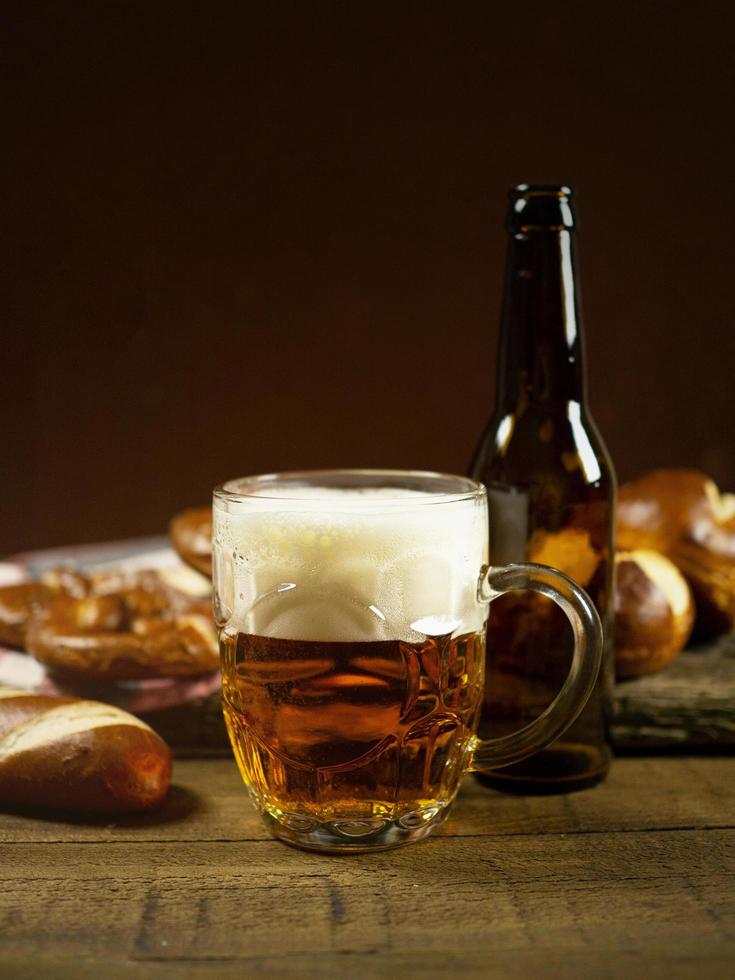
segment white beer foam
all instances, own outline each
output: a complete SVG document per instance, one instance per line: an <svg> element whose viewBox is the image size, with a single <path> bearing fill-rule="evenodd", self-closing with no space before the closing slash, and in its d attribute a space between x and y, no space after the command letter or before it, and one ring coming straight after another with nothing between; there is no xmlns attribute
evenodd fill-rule
<svg viewBox="0 0 735 980"><path fill-rule="evenodd" d="M352 642L387 639L421 640L428 632L427 623L454 624L454 634L482 628L486 610L476 597L479 572L488 555L485 499L468 498L447 502L419 491L387 489L338 490L310 487L269 489L270 497L249 497L228 509L226 503L215 501L213 530L215 578L226 608L229 628L273 638Z"/></svg>

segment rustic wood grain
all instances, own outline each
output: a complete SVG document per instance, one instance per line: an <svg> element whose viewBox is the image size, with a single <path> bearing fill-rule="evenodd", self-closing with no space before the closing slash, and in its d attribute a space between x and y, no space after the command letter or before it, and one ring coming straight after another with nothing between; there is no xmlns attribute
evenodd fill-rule
<svg viewBox="0 0 735 980"><path fill-rule="evenodd" d="M688 945L681 942L674 951L666 944L652 945L643 950L604 952L589 950L489 950L473 948L461 953L449 948L440 959L432 953L407 954L394 950L387 953L342 953L333 957L302 955L298 957L255 957L247 961L219 959L181 962L171 961L118 962L103 958L87 958L73 962L57 956L40 956L31 963L25 958L10 957L5 960L5 975L17 980L36 980L40 977L53 977L62 980L149 980L180 980L214 980L218 978L263 978L269 980L295 976L317 980L342 980L346 977L370 980L395 980L400 977L444 980L448 977L475 980L528 980L539 976L547 980L567 980L571 977L612 980L701 980L706 976L730 980L735 953L735 943L724 942L707 952L706 969L702 972L702 944L696 941Z"/></svg>
<svg viewBox="0 0 735 980"><path fill-rule="evenodd" d="M735 826L735 758L702 757L667 759L640 757L616 761L608 779L595 789L567 795L521 797L489 789L470 776L466 777L450 818L436 833L447 836L542 834ZM181 840L260 841L271 839L249 801L233 759L205 759L180 759L175 762L173 787L167 802L156 814L120 818L62 819L49 814L32 820L18 812L0 815L0 842Z"/></svg>
<svg viewBox="0 0 735 980"><path fill-rule="evenodd" d="M299 974L300 958L399 952L440 961L449 949L460 964L462 945L494 953L540 949L605 954L645 950L650 943L675 947L700 941L703 952L735 939L735 867L732 857L732 832L719 830L649 833L588 835L433 840L419 849L336 860L289 850L277 843L138 844L134 863L127 848L93 844L68 845L61 856L58 845L26 845L23 864L4 869L2 944L6 957L46 950L70 959L93 955L118 960L188 963L276 958Z"/></svg>
<svg viewBox="0 0 735 980"><path fill-rule="evenodd" d="M729 634L710 644L694 647L681 653L673 663L660 672L618 684L615 689L612 733L617 749L655 750L666 749L735 749L735 634Z"/></svg>
<svg viewBox="0 0 735 980"><path fill-rule="evenodd" d="M190 760L177 763L176 778L181 798L159 817L89 825L8 814L0 816L0 976L7 977L336 977L556 977L726 977L735 965L735 760L710 758L630 759L618 760L606 784L566 797L524 798L504 796L469 779L445 831L419 845L390 852L336 858L297 851L267 837L252 812L233 764L227 760Z"/></svg>

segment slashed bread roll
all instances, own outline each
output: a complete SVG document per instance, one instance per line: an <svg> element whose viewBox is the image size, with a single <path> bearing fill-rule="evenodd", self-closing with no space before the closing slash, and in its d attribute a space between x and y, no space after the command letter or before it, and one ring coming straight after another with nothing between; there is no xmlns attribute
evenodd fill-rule
<svg viewBox="0 0 735 980"><path fill-rule="evenodd" d="M150 809L161 803L168 790L171 774L171 753L165 742L144 722L119 708L99 702L59 697L0 687L0 802L90 813L122 813Z"/></svg>

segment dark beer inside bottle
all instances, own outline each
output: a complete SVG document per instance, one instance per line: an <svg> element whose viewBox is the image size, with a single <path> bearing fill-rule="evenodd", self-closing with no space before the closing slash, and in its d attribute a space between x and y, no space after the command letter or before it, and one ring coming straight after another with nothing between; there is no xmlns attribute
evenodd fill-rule
<svg viewBox="0 0 735 980"><path fill-rule="evenodd" d="M611 689L612 543L615 485L611 462L587 409L582 331L574 262L574 216L569 188L556 185L520 185L512 190L507 225L510 233L498 363L496 410L473 463L472 474L487 485L490 517L490 560L494 564L531 560L561 569L589 592L601 616L606 638L605 666L584 712L554 745L528 759L483 778L502 788L524 792L550 792L581 788L603 779L611 760L606 720ZM485 738L507 734L537 717L553 699L563 683L571 662L573 638L566 616L549 600L537 594L515 593L496 600L491 607L488 631L485 704L479 733Z"/></svg>

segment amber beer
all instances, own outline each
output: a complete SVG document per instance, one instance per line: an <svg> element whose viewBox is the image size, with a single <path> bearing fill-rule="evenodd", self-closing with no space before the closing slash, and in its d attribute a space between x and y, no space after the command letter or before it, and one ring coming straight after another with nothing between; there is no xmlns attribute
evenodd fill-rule
<svg viewBox="0 0 735 980"><path fill-rule="evenodd" d="M553 570L536 566L489 569L486 488L466 478L432 473L345 470L257 476L230 481L215 490L213 509L213 577L216 619L220 640L224 710L233 749L251 797L271 831L281 839L310 849L336 851L392 847L421 839L446 817L464 772L507 765L550 743L579 714L598 672L601 641L599 619L587 596ZM574 623L577 638L572 667L552 710L531 727L498 741L482 742L475 737L484 688L485 627L489 605L507 591L535 589L560 603Z"/></svg>
<svg viewBox="0 0 735 980"><path fill-rule="evenodd" d="M496 408L471 465L471 474L487 486L490 521L490 562L496 564L525 561L546 563L567 573L591 595L602 620L605 638L603 666L596 686L582 714L558 742L534 756L487 777L498 787L521 791L556 791L586 787L605 777L611 757L607 728L613 669L612 630L613 535L616 484L612 463L590 414L586 391L582 324L575 270L575 217L569 187L520 184L511 190L507 226L510 233L497 368ZM553 699L568 670L573 643L571 629L558 608L542 596L518 592L496 601L489 622L485 704L480 734L498 736L536 718Z"/></svg>
<svg viewBox="0 0 735 980"><path fill-rule="evenodd" d="M319 821L334 819L363 822L383 818L415 826L448 805L455 793L460 772L464 768L482 699L485 635L484 630L456 637L444 635L413 643L397 640L366 642L324 642L278 639L239 633L225 639L222 650L224 707L227 724L241 773L266 808L277 814L293 814L297 827L306 828L312 817Z"/></svg>
<svg viewBox="0 0 735 980"><path fill-rule="evenodd" d="M215 499L213 553L226 721L236 757L250 793L276 833L298 832L318 847L320 840L370 837L382 830L390 841L442 819L457 790L461 772L467 767L482 698L487 607L478 597L478 584L486 558L487 518L484 491L470 481L454 478L446 484L460 492L435 495L399 485L373 488L361 485L370 478L358 472L356 488L333 486L301 486L299 480L256 481L255 493L235 495L229 512L226 493Z"/></svg>

